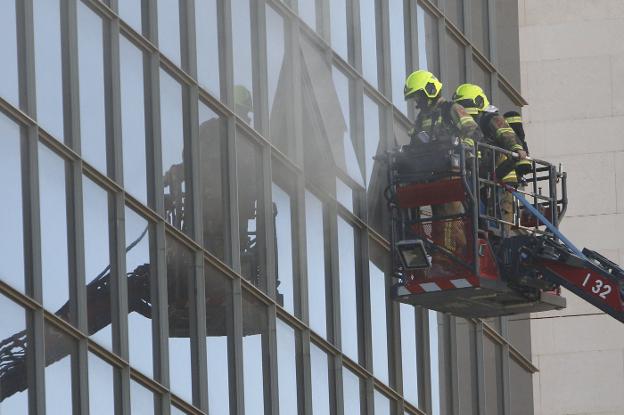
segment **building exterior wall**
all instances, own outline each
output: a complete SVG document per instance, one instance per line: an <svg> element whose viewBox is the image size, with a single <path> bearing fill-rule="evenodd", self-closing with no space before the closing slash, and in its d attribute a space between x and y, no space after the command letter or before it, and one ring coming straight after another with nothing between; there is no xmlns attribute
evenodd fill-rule
<svg viewBox="0 0 624 415"><path fill-rule="evenodd" d="M1 2L0 48L4 62L0 70L0 186L5 204L0 225L0 413L15 414L320 414L531 414L531 354L527 319L509 318L469 321L391 302L383 167L372 157L406 141L413 113L402 98L404 78L416 68L428 68L442 79L447 98L459 82L479 82L504 109L520 106L516 0L383 1L379 0L231 0L145 1L115 0L23 0Z"/></svg>
<svg viewBox="0 0 624 415"><path fill-rule="evenodd" d="M527 124L526 131L532 154L553 162L560 162L568 173L569 209L560 229L579 246L596 250L619 264L624 263L624 239L621 232L624 226L623 190L624 143L622 136L624 113L620 98L624 68L624 50L620 40L624 35L624 3L614 0L584 1L520 0L519 5L522 91L529 104L523 110ZM624 410L624 325L567 292L568 307L562 311L532 315L531 332L533 359L540 371L534 375L535 414L621 414Z"/></svg>

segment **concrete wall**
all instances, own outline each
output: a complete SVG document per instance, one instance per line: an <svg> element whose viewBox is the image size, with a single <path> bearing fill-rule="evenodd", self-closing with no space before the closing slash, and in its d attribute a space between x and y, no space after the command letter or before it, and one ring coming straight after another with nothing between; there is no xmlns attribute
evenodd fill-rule
<svg viewBox="0 0 624 415"><path fill-rule="evenodd" d="M563 232L579 246L594 249L620 264L624 264L624 0L519 0L522 93L529 103L523 110L527 124L526 130L532 154L540 158L562 163L569 174L569 211L562 225ZM531 330L533 361L540 370L534 377L535 413L540 415L577 414L624 414L624 325L570 294L566 293L569 306L565 311L532 315Z"/></svg>

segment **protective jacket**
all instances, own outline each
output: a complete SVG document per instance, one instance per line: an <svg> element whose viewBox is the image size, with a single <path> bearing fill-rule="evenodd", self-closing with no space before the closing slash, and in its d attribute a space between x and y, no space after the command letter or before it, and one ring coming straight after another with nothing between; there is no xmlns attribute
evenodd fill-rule
<svg viewBox="0 0 624 415"><path fill-rule="evenodd" d="M428 133L434 140L456 136L461 138L464 143L470 145L474 145L474 141L480 141L483 136L478 125L472 117L462 106L456 103L447 101L441 98L430 108L426 109L420 111L416 119L411 135L413 135L423 131Z"/></svg>
<svg viewBox="0 0 624 415"><path fill-rule="evenodd" d="M487 143L504 149L510 151L514 151L523 150L524 148L520 140L514 131L509 125L503 116L500 115L496 109L492 108L483 113L478 119L480 127ZM514 169L501 180L506 183L518 183L518 178L515 170ZM501 155L496 162L497 167L507 159L506 155Z"/></svg>

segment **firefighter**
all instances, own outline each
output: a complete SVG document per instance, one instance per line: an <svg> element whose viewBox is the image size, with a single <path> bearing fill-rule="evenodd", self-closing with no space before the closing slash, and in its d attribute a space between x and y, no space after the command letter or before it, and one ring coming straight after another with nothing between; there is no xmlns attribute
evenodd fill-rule
<svg viewBox="0 0 624 415"><path fill-rule="evenodd" d="M465 144L472 145L483 137L477 124L470 115L461 105L447 101L441 97L442 84L431 72L424 70L419 70L410 74L406 80L404 90L404 98L408 101L413 101L419 111L413 128L410 133L413 143L417 133L426 132L432 140L456 137L460 137ZM463 258L467 256L466 247L467 243L465 229L457 225L460 221L452 220L446 220L442 222L434 220L432 226L432 238L435 243L442 246L454 254ZM452 202L440 205L432 206L432 212L434 217L462 214L464 210L461 202ZM445 266L449 259L442 255L438 259L434 257L433 266L437 265L438 272L444 272Z"/></svg>
<svg viewBox="0 0 624 415"><path fill-rule="evenodd" d="M458 86L453 96L453 101L462 105L466 110L478 122L487 143L511 151L517 152L521 160L515 164L526 162L527 153L517 135L507 122L504 117L499 114L497 108L492 106L482 88L477 85L467 83ZM502 219L507 222L513 222L513 195L507 191L499 192L500 197L499 204ZM509 173L500 179L502 183L514 187L518 187L518 176L514 168ZM507 156L501 154L495 162L497 166L507 160ZM502 227L507 234L510 230L510 224Z"/></svg>
<svg viewBox="0 0 624 415"><path fill-rule="evenodd" d="M504 114L504 118L512 129L513 129L523 146L524 151L529 155L528 143L527 145L521 114L516 111L509 111ZM519 181L523 175L531 171L532 165L530 161L526 159L517 161L515 168Z"/></svg>

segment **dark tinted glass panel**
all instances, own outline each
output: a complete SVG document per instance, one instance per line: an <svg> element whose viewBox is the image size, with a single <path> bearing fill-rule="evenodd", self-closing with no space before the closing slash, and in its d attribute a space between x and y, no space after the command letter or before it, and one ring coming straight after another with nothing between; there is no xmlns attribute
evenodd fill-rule
<svg viewBox="0 0 624 415"><path fill-rule="evenodd" d="M428 70L439 76L440 72L439 61L439 46L438 21L436 17L424 9L421 5L417 5L418 49L419 68Z"/></svg>
<svg viewBox="0 0 624 415"><path fill-rule="evenodd" d="M489 56L489 40L488 17L488 0L471 0L471 6L472 14L471 18L472 32L472 39L479 50L485 54L485 56Z"/></svg>
<svg viewBox="0 0 624 415"><path fill-rule="evenodd" d="M330 8L331 34L331 45L334 50L346 60L348 60L348 46L347 23L347 7L346 0L333 0L329 2Z"/></svg>
<svg viewBox="0 0 624 415"><path fill-rule="evenodd" d="M344 414L357 414L361 413L361 393L362 383L360 378L348 369L343 368L342 373L343 378L344 410Z"/></svg>
<svg viewBox="0 0 624 415"><path fill-rule="evenodd" d="M502 355L501 346L495 343L485 336L483 340L484 358L484 375L486 402L485 400L486 409L486 413L491 414L503 413L503 398L502 371L501 367L502 363Z"/></svg>
<svg viewBox="0 0 624 415"><path fill-rule="evenodd" d="M72 413L72 361L75 357L76 346L74 340L51 324L45 324L45 331L45 396L46 414L53 415L64 415Z"/></svg>
<svg viewBox="0 0 624 415"><path fill-rule="evenodd" d="M0 56L5 57L3 64L0 67L0 95L15 106L19 108L19 91L18 72L19 74L17 52L18 48L17 39L16 16L16 2L13 0L2 0L0 3L3 12L0 16Z"/></svg>
<svg viewBox="0 0 624 415"><path fill-rule="evenodd" d="M326 248L323 203L315 196L311 192L305 191L305 200L306 236L308 293L309 311L309 323L311 328L323 337L327 336L326 286Z"/></svg>
<svg viewBox="0 0 624 415"><path fill-rule="evenodd" d="M183 92L181 84L171 77L168 73L161 69L160 76L161 133L162 147L162 163L166 218L169 223L178 228L190 233L185 216L190 213L185 208L185 203L188 199L186 193L190 188L185 180L184 144Z"/></svg>
<svg viewBox="0 0 624 415"><path fill-rule="evenodd" d="M378 87L377 62L377 41L376 18L376 6L377 2L374 0L360 0L360 19L361 31L362 53L362 73L365 79L374 86Z"/></svg>
<svg viewBox="0 0 624 415"><path fill-rule="evenodd" d="M247 123L254 125L254 114L252 102L253 90L253 73L252 48L251 43L252 39L251 24L251 5L250 0L232 0L231 7L233 11L232 16L232 26L237 30L232 30L232 34L234 69L234 100L235 112Z"/></svg>
<svg viewBox="0 0 624 415"><path fill-rule="evenodd" d="M129 208L125 208L126 268L128 300L129 361L132 366L148 376L153 376L153 331L154 325L153 318L155 310L154 300L156 300L155 283L155 270L151 263L150 246L151 233L148 221Z"/></svg>
<svg viewBox="0 0 624 415"><path fill-rule="evenodd" d="M496 44L497 64L504 77L516 88L520 89L520 68L519 45L519 37L518 8L515 0L496 0L495 3L496 14L495 18L496 30Z"/></svg>
<svg viewBox="0 0 624 415"><path fill-rule="evenodd" d="M104 35L102 19L82 2L78 2L77 16L78 20L78 50L80 121L81 148L84 159L106 174L107 169L106 152L106 139L107 133L106 128L104 70L104 63L103 40Z"/></svg>
<svg viewBox="0 0 624 415"><path fill-rule="evenodd" d="M445 8L445 14L452 22L456 26L462 30L464 26L463 21L464 18L463 7L464 0L445 0L446 7Z"/></svg>
<svg viewBox="0 0 624 415"><path fill-rule="evenodd" d="M147 163L146 140L145 104L144 81L144 53L126 38L121 35L120 40L120 70L122 133L123 169L124 187L131 195L147 205Z"/></svg>
<svg viewBox="0 0 624 415"><path fill-rule="evenodd" d="M193 281L193 256L191 251L172 237L167 236L167 280L169 331L168 335L170 380L171 390L180 397L190 402L192 401L192 379L190 329L191 300L194 292Z"/></svg>
<svg viewBox="0 0 624 415"><path fill-rule="evenodd" d="M94 354L89 352L88 357L88 371L89 393L89 411L90 415L109 415L115 413L114 370L112 366Z"/></svg>
<svg viewBox="0 0 624 415"><path fill-rule="evenodd" d="M241 258L242 275L262 290L266 290L266 264L264 239L265 235L263 188L263 173L261 149L247 138L239 134L237 138L237 150L239 221Z"/></svg>
<svg viewBox="0 0 624 415"><path fill-rule="evenodd" d="M514 111L521 112L521 108L502 87L499 86L499 93L497 96L497 101L495 104L503 114L508 111Z"/></svg>
<svg viewBox="0 0 624 415"><path fill-rule="evenodd" d="M63 141L63 88L61 42L61 25L60 4L59 0L35 0L33 6L35 53L36 90L37 98L37 119L42 127L57 138Z"/></svg>
<svg viewBox="0 0 624 415"><path fill-rule="evenodd" d="M340 217L338 219L338 245L339 267L340 293L340 307L342 346L343 352L353 360L358 362L358 314L355 259L355 233L353 227Z"/></svg>
<svg viewBox="0 0 624 415"><path fill-rule="evenodd" d="M491 76L490 72L474 59L473 60L473 82L478 85L482 87L484 91L490 100L492 96L491 91Z"/></svg>
<svg viewBox="0 0 624 415"><path fill-rule="evenodd" d="M233 364L230 351L233 343L233 315L231 282L210 264L206 262L205 267L206 328L207 336L206 341L208 369L208 392L210 413L223 414L230 414L229 398L230 394L229 385L229 372Z"/></svg>
<svg viewBox="0 0 624 415"><path fill-rule="evenodd" d="M143 0L124 0L119 2L118 3L118 8L119 16L135 30L139 33L142 33L142 6Z"/></svg>
<svg viewBox="0 0 624 415"><path fill-rule="evenodd" d="M53 313L57 313L69 300L68 241L67 198L66 187L66 174L67 166L65 160L58 156L46 146L40 143L38 147L40 213L42 272L43 296L43 303L46 308ZM58 315L70 322L69 308L65 307Z"/></svg>
<svg viewBox="0 0 624 415"><path fill-rule="evenodd" d="M145 415L155 414L154 407L154 393L139 383L134 380L130 380L130 395L131 413Z"/></svg>
<svg viewBox="0 0 624 415"><path fill-rule="evenodd" d="M416 321L415 310L413 306L405 304L400 304L401 353L402 370L403 380L403 394L406 400L416 407L419 407L418 387L417 354L418 356L417 346Z"/></svg>
<svg viewBox="0 0 624 415"><path fill-rule="evenodd" d="M328 354L313 344L310 344L311 378L312 400L313 415L330 415L330 386L328 370L329 368Z"/></svg>
<svg viewBox="0 0 624 415"><path fill-rule="evenodd" d="M293 255L294 249L294 232L293 228L294 210L294 201L290 194L282 187L275 183L272 183L272 192L274 215L275 236L277 277L278 282L277 289L278 302L287 310L292 314L295 314L295 288Z"/></svg>
<svg viewBox="0 0 624 415"><path fill-rule="evenodd" d="M203 216L204 234L203 232L204 245L211 253L223 260L229 257L228 249L229 243L228 222L229 224L227 165L227 132L226 121L200 101L199 106L199 139L200 161L200 178L199 182Z"/></svg>
<svg viewBox="0 0 624 415"><path fill-rule="evenodd" d="M13 362L2 366L0 373L0 413L13 414L28 414L28 399L29 377L27 367L27 358L30 352L30 339L26 332L26 314L25 310L6 297L0 294L0 316L10 316L10 318L0 318L0 362Z"/></svg>
<svg viewBox="0 0 624 415"><path fill-rule="evenodd" d="M277 335L278 371L279 407L280 413L293 414L298 414L297 386L299 378L297 368L297 334L294 329L279 319L277 319Z"/></svg>
<svg viewBox="0 0 624 415"><path fill-rule="evenodd" d="M195 20L196 36L197 58L197 69L198 83L218 98L220 93L219 74L219 40L218 25L217 0L195 0Z"/></svg>
<svg viewBox="0 0 624 415"><path fill-rule="evenodd" d="M24 278L23 221L22 186L21 147L20 127L4 115L0 114L0 166L0 184L3 190L3 201L5 214L0 215L0 250L3 254L3 259L0 263L0 279L8 284L21 291L25 290Z"/></svg>
<svg viewBox="0 0 624 415"><path fill-rule="evenodd" d="M180 10L181 2L178 0L157 0L158 22L158 37L159 49L170 59L180 67L181 61L180 36Z"/></svg>
<svg viewBox="0 0 624 415"><path fill-rule="evenodd" d="M264 303L260 302L257 298L243 290L243 365L244 387L244 402L245 408L252 408L253 412L258 414L265 413L269 413L268 408L269 401L265 401L265 396L268 392L267 373L264 373L268 363L268 336L267 309Z"/></svg>
<svg viewBox="0 0 624 415"><path fill-rule="evenodd" d="M450 98L453 94L456 86L466 82L465 73L466 75L465 66L465 49L454 36L447 32L446 52L447 56L447 79L442 81L451 88L444 88L443 93L445 97Z"/></svg>
<svg viewBox="0 0 624 415"><path fill-rule="evenodd" d="M100 344L108 349L112 349L111 316L111 298L110 285L112 276L110 266L109 241L109 193L83 175L83 206L84 228L85 274L85 280L87 284L87 303L89 326L89 335ZM103 314L108 317L101 318Z"/></svg>
<svg viewBox="0 0 624 415"><path fill-rule="evenodd" d="M395 106L405 114L407 111L407 106L403 96L403 91L405 80L407 74L405 50L405 40L404 19L403 0L388 0L390 24L390 42L391 48L390 52L391 64L392 92L392 101Z"/></svg>

